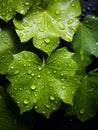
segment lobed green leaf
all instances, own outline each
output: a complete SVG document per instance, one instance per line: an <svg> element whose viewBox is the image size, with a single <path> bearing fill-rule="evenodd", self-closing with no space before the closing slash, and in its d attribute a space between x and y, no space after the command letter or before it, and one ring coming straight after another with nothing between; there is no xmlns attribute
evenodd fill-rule
<svg viewBox="0 0 98 130"><path fill-rule="evenodd" d="M15 102L16 102L20 109L21 113L31 110L33 108L38 112L43 114L47 117L49 117L51 113L59 108L62 102L73 105L73 96L78 86L80 78L79 75L77 77L76 73L78 69L78 66L72 58L73 53L69 52L66 48L62 48L57 50L46 60L46 63L43 59L43 63L34 53L24 51L15 55L14 54L14 59L9 68L8 73L7 79L11 82L11 84L8 89L8 91Z"/></svg>
<svg viewBox="0 0 98 130"><path fill-rule="evenodd" d="M71 41L72 41L74 33L75 33L77 28L79 24L79 21L77 17L81 14L81 11L80 4L79 0L53 0L46 1L48 0L44 1L43 1L41 5L37 3L37 0L33 5L25 16L20 20L14 19L14 24L16 28L16 31L18 35L20 38L21 42L25 42L29 40L33 37L33 43L35 47L45 52L49 55L51 54L51 53L59 44L60 37L66 41L70 42Z"/></svg>

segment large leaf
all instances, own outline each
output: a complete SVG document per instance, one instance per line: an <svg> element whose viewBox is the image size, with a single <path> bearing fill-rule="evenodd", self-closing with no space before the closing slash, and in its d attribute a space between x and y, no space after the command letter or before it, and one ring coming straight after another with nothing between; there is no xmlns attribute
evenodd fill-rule
<svg viewBox="0 0 98 130"><path fill-rule="evenodd" d="M77 27L78 27L79 23L79 21L77 17L80 15L81 11L80 4L79 0L49 0L47 3L47 0L42 3L42 8L41 6L37 6L36 3L30 9L26 15L20 20L15 19L14 22L15 28L16 26L16 31L18 35L20 38L21 42L25 42L32 38L33 36L33 42L35 47L45 52L49 55L50 55L53 50L59 45L59 37L60 37L65 40L70 42L72 39Z"/></svg>
<svg viewBox="0 0 98 130"><path fill-rule="evenodd" d="M24 15L24 13L25 15L32 3L32 0L0 0L0 18L6 21L6 22L13 18L13 17L16 13L17 12Z"/></svg>
<svg viewBox="0 0 98 130"><path fill-rule="evenodd" d="M87 66L91 61L91 55L93 55L97 57L98 57L98 17L92 16L88 15L90 16L87 16L84 20L83 24L80 25L74 38L73 43L73 47L75 51L75 55L74 56L76 61L80 64L84 66Z"/></svg>
<svg viewBox="0 0 98 130"><path fill-rule="evenodd" d="M7 98L7 96L4 92L4 89L1 85L0 88L0 130L27 130L30 128L24 124L22 124L24 123L20 121L23 121L19 119L18 114L17 117L11 108L12 106L9 107L9 102Z"/></svg>
<svg viewBox="0 0 98 130"><path fill-rule="evenodd" d="M79 88L78 89L74 98L74 101L72 111L73 111L72 113L77 115L78 118L82 121L86 121L91 118L95 116L98 112L98 74L95 69L94 71L92 71L87 75L84 77Z"/></svg>
<svg viewBox="0 0 98 130"><path fill-rule="evenodd" d="M52 111L57 110L60 106L62 101L65 103L71 104L72 106L73 102L73 96L78 86L79 80L79 75L76 75L76 71L78 70L78 66L77 65L72 58L73 53L69 52L66 48L62 48L57 50L46 60L46 63L43 59L43 63L34 53L24 51L15 55L14 54L14 59L9 68L7 77L10 82L11 80L11 85L10 85L8 90L10 94L19 107L21 112L22 113L31 109L34 107L36 111L43 114L48 118Z"/></svg>

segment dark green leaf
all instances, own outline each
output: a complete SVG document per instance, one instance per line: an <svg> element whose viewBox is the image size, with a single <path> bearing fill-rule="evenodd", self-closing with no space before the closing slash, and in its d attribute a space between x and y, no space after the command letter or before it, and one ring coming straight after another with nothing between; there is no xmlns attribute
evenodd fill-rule
<svg viewBox="0 0 98 130"><path fill-rule="evenodd" d="M98 34L97 36L98 32L98 18L94 16L87 16L84 20L83 24L80 25L74 38L73 45L74 51L75 49L75 53L74 57L77 62L81 65L84 66L88 66L86 65L90 64L91 60L91 55L93 55L97 57L98 57Z"/></svg>
<svg viewBox="0 0 98 130"><path fill-rule="evenodd" d="M69 52L66 48L62 48L57 50L56 50L45 62L43 58L43 62L33 53L24 51L15 55L14 54L14 59L9 68L8 73L8 80L11 81L11 85L10 85L8 90L10 94L14 100L18 105L20 109L21 113L28 111L34 107L36 111L43 114L47 117L53 112L51 111L57 110L60 106L62 101L65 103L71 104L72 106L73 102L73 96L78 86L80 76L76 75L76 71L78 70L78 66L77 65L72 58L73 54L74 53Z"/></svg>
<svg viewBox="0 0 98 130"><path fill-rule="evenodd" d="M17 52L17 51L19 48L19 38L18 41L15 35L15 31L14 33L13 30L9 24L8 26L7 26L0 28L0 74L6 74L7 72L8 67L12 60L13 60L13 55L12 57L13 53Z"/></svg>
<svg viewBox="0 0 98 130"><path fill-rule="evenodd" d="M72 109L72 113L77 115L78 118L82 121L86 121L91 118L95 116L98 112L98 73L95 71L91 71L88 75L84 77L81 83L81 85L78 89L74 98L74 103L72 104L74 104Z"/></svg>

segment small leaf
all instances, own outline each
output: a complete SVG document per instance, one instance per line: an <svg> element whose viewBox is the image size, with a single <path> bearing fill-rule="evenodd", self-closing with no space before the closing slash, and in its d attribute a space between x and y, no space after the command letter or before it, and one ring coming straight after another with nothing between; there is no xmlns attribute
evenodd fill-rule
<svg viewBox="0 0 98 130"><path fill-rule="evenodd" d="M7 77L10 82L11 80L11 84L8 89L8 90L14 101L16 102L20 109L21 113L28 111L33 108L35 108L35 112L36 111L43 114L47 117L55 110L57 110L60 106L62 101L65 103L71 104L72 106L73 102L73 96L78 86L79 80L80 77L76 75L76 71L78 70L78 66L77 65L72 58L73 53L69 52L66 48L63 48L56 50L47 60L43 62L33 53L24 51L15 55L14 54L14 59L9 68ZM18 73L15 72L17 71Z"/></svg>
<svg viewBox="0 0 98 130"><path fill-rule="evenodd" d="M18 0L13 1L11 0L0 0L0 18L6 21L6 22L13 18L16 13L17 12L24 15L25 14L26 14L30 7L32 3L32 0L20 0L22 1Z"/></svg>
<svg viewBox="0 0 98 130"><path fill-rule="evenodd" d="M74 59L75 57L75 59L80 65L85 66L86 66L91 63L92 59L91 60L91 55L93 55L97 57L98 57L98 35L97 37L98 31L98 18L94 16L87 16L84 20L83 24L80 25L77 31L73 41L73 47L75 51Z"/></svg>
<svg viewBox="0 0 98 130"><path fill-rule="evenodd" d="M25 42L29 40L33 37L33 43L35 47L45 52L49 55L50 55L53 50L59 45L59 39L60 37L65 40L70 42L71 41L72 41L74 33L75 33L77 28L79 24L79 21L77 17L80 15L81 11L80 4L79 0L70 1L68 0L55 0L57 1L50 0L49 2L45 1L42 2L42 5L36 5L36 2L34 6L34 3L33 5L25 16L20 20L14 19L14 24L16 28L16 31L18 35L20 38L21 42ZM48 45L45 39L47 39L48 38L49 40ZM21 30L20 28L21 26Z"/></svg>
<svg viewBox="0 0 98 130"><path fill-rule="evenodd" d="M78 119L80 119L82 121L86 121L91 118L95 116L98 112L98 72L97 74L96 70L89 72L89 74L83 78L83 79L79 88L78 89L74 98L74 101L72 109L72 113L77 115Z"/></svg>

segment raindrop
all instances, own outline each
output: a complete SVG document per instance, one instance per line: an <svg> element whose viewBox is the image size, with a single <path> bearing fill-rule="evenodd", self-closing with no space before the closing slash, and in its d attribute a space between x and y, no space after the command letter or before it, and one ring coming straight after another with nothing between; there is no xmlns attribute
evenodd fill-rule
<svg viewBox="0 0 98 130"><path fill-rule="evenodd" d="M52 96L49 97L51 101L54 101L55 100L54 96L50 95Z"/></svg>
<svg viewBox="0 0 98 130"><path fill-rule="evenodd" d="M24 14L24 10L21 10L20 13L23 14Z"/></svg>
<svg viewBox="0 0 98 130"><path fill-rule="evenodd" d="M54 69L53 73L55 74L56 72Z"/></svg>
<svg viewBox="0 0 98 130"><path fill-rule="evenodd" d="M55 14L58 15L59 15L61 11L59 10L61 9L56 9Z"/></svg>
<svg viewBox="0 0 98 130"><path fill-rule="evenodd" d="M13 65L12 67L11 65L11 69L14 69Z"/></svg>
<svg viewBox="0 0 98 130"><path fill-rule="evenodd" d="M47 109L49 109L49 105L47 104L45 105Z"/></svg>
<svg viewBox="0 0 98 130"><path fill-rule="evenodd" d="M96 45L98 45L98 42L96 42Z"/></svg>
<svg viewBox="0 0 98 130"><path fill-rule="evenodd" d="M40 32L44 32L44 28L40 28L39 30Z"/></svg>
<svg viewBox="0 0 98 130"><path fill-rule="evenodd" d="M27 99L22 102L26 105L29 103L29 99L28 101Z"/></svg>
<svg viewBox="0 0 98 130"><path fill-rule="evenodd" d="M26 2L25 5L28 6L29 4L29 2Z"/></svg>
<svg viewBox="0 0 98 130"><path fill-rule="evenodd" d="M62 76L64 76L63 72L61 75Z"/></svg>
<svg viewBox="0 0 98 130"><path fill-rule="evenodd" d="M49 44L51 40L49 39L51 38L45 38L44 41L48 44Z"/></svg>
<svg viewBox="0 0 98 130"><path fill-rule="evenodd" d="M73 3L70 5L73 7L75 7L75 4Z"/></svg>
<svg viewBox="0 0 98 130"><path fill-rule="evenodd" d="M60 30L64 30L65 29L65 25L63 24L59 24L59 26Z"/></svg>
<svg viewBox="0 0 98 130"><path fill-rule="evenodd" d="M84 114L84 109L81 109L80 112L80 114Z"/></svg>
<svg viewBox="0 0 98 130"><path fill-rule="evenodd" d="M43 115L44 114L47 112L43 111Z"/></svg>
<svg viewBox="0 0 98 130"><path fill-rule="evenodd" d="M30 74L33 76L34 76L34 73Z"/></svg>
<svg viewBox="0 0 98 130"><path fill-rule="evenodd" d="M61 81L62 81L66 80L62 78Z"/></svg>
<svg viewBox="0 0 98 130"><path fill-rule="evenodd" d="M39 107L36 106L33 108L37 109Z"/></svg>
<svg viewBox="0 0 98 130"><path fill-rule="evenodd" d="M35 90L36 88L36 86L35 85L31 85L31 90Z"/></svg>
<svg viewBox="0 0 98 130"><path fill-rule="evenodd" d="M36 22L39 24L41 24L41 21L39 20Z"/></svg>
<svg viewBox="0 0 98 130"><path fill-rule="evenodd" d="M36 77L40 78L42 76L39 75Z"/></svg>
<svg viewBox="0 0 98 130"><path fill-rule="evenodd" d="M39 71L43 69L41 68L40 66L38 69Z"/></svg>
<svg viewBox="0 0 98 130"><path fill-rule="evenodd" d="M63 89L65 89L65 86L62 86Z"/></svg>
<svg viewBox="0 0 98 130"><path fill-rule="evenodd" d="M17 69L14 73L15 75L19 74L19 71Z"/></svg>
<svg viewBox="0 0 98 130"><path fill-rule="evenodd" d="M73 22L73 20L71 18L69 21L68 19L68 24L72 24Z"/></svg>

